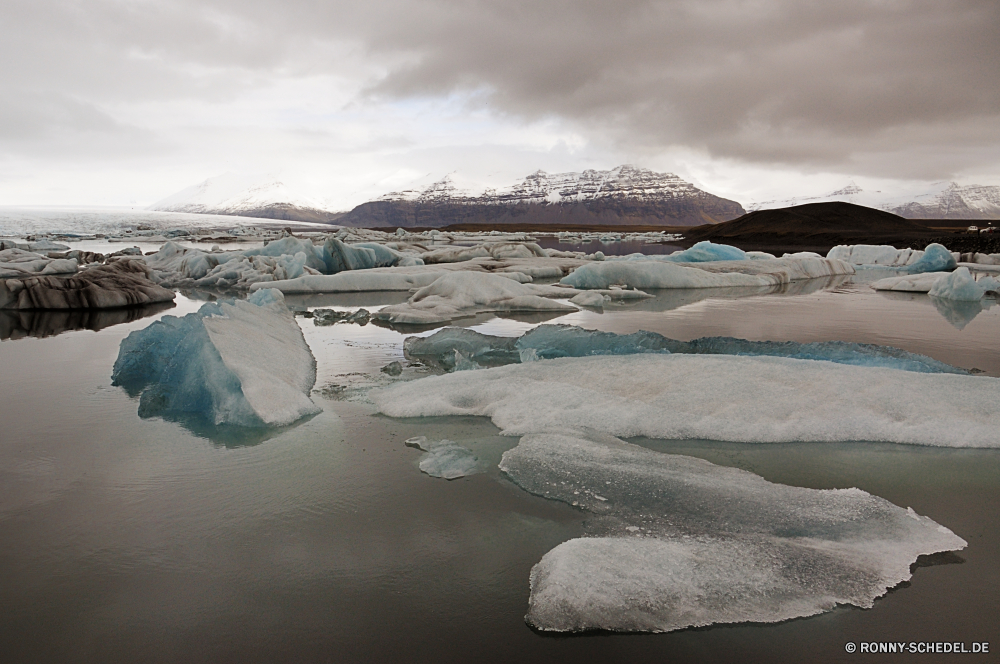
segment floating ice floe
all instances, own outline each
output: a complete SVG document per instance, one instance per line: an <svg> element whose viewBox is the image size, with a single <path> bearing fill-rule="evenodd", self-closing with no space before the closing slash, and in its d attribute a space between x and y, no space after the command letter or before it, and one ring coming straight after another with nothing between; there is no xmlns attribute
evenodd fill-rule
<svg viewBox="0 0 1000 664"><path fill-rule="evenodd" d="M249 427L283 426L321 410L308 398L316 377L316 362L291 312L284 306L282 293L273 289L254 293L248 300L206 304L197 312L182 317L166 316L142 330L133 332L122 341L112 376L114 385L123 386L131 395L140 394L139 416L202 416L215 425L225 424Z"/></svg>
<svg viewBox="0 0 1000 664"><path fill-rule="evenodd" d="M671 262L647 260L594 262L581 266L559 282L578 289L602 289L617 284L639 289L745 287L775 286L798 280L854 273L854 268L843 261L823 258L785 258L770 260L715 261L693 264L676 264Z"/></svg>
<svg viewBox="0 0 1000 664"><path fill-rule="evenodd" d="M431 284L417 291L406 303L388 306L373 314L376 319L396 324L429 324L445 322L461 317L483 312L576 312L575 307L553 301L550 297L567 297L565 290L554 287L542 287L519 283L499 275L474 272L453 272L440 277Z"/></svg>
<svg viewBox="0 0 1000 664"><path fill-rule="evenodd" d="M539 325L518 338L492 336L461 328L445 328L427 337L409 337L404 342L404 352L407 357L450 370L454 351L458 351L469 360L489 367L522 362L526 352L531 359L547 359L601 355L625 355L645 353L667 353L785 357L799 359L823 360L848 365L892 368L927 373L945 373L968 374L965 370L943 363L932 358L892 347L839 341L802 343L798 342L753 341L728 337L706 337L688 341L679 341L648 331L625 334L589 330L574 325Z"/></svg>
<svg viewBox="0 0 1000 664"><path fill-rule="evenodd" d="M859 267L887 269L892 268L907 272L911 274L947 271L956 267L957 263L956 257L943 246L932 242L924 250L898 249L889 245L839 245L832 248L827 254L827 258L842 260Z"/></svg>
<svg viewBox="0 0 1000 664"><path fill-rule="evenodd" d="M978 301L988 293L997 294L1000 289L1000 281L991 276L986 276L977 281L967 267L962 266L951 272L932 272L911 276L892 277L876 281L871 286L876 290L914 292L925 292L935 297L951 300L973 302Z"/></svg>
<svg viewBox="0 0 1000 664"><path fill-rule="evenodd" d="M27 252L37 253L55 251L64 251L69 250L69 246L54 242L48 239L44 238L40 240L20 242L13 240L0 240L0 251L12 249L18 249Z"/></svg>
<svg viewBox="0 0 1000 664"><path fill-rule="evenodd" d="M175 293L150 281L150 270L141 261L129 260L120 260L109 264L92 267L68 276L44 275L0 279L0 309L106 309L174 301ZM68 261L76 267L76 260Z"/></svg>
<svg viewBox="0 0 1000 664"><path fill-rule="evenodd" d="M421 471L431 476L451 480L467 476L478 472L478 459L471 450L461 446L454 442L446 439L439 441L428 441L424 435L405 440L405 445L418 448L426 453L419 459L418 466Z"/></svg>
<svg viewBox="0 0 1000 664"><path fill-rule="evenodd" d="M858 489L815 490L771 483L752 473L685 456L662 454L616 440L595 440L571 435L544 433L524 436L517 447L505 453L500 468L518 485L532 494L568 503L590 514L585 525L589 536L567 541L546 554L531 571L528 624L545 631L615 630L661 632L720 623L780 621L820 613L845 603L869 609L877 597L911 577L910 566L918 556L965 548L967 542L934 521Z"/></svg>
<svg viewBox="0 0 1000 664"><path fill-rule="evenodd" d="M489 417L506 435L589 429L620 437L644 436L663 439L700 439L760 443L778 442L869 441L959 447L1000 447L1000 410L995 407L1000 394L1000 379L939 373L922 373L877 367L860 367L813 360L722 355L645 354L553 359L433 376L375 391L369 395L380 411L394 417L469 415Z"/></svg>

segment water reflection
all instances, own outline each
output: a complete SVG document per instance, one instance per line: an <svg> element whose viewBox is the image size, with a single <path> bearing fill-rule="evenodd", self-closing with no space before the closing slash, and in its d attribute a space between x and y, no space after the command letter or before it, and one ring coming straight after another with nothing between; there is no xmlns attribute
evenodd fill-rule
<svg viewBox="0 0 1000 664"><path fill-rule="evenodd" d="M97 331L116 325L133 322L169 310L176 305L172 302L135 307L94 310L90 309L78 310L0 310L0 340L15 340L27 337L46 338L70 331L81 330Z"/></svg>
<svg viewBox="0 0 1000 664"><path fill-rule="evenodd" d="M287 426L281 427L244 427L225 424L216 424L202 415L191 413L162 413L155 417L177 424L195 436L209 441L217 448L233 449L257 446L269 440L282 435L312 420L316 415L307 416Z"/></svg>
<svg viewBox="0 0 1000 664"><path fill-rule="evenodd" d="M887 291L877 291L881 297L899 301L919 301L931 304L938 313L950 324L955 328L961 331L981 313L985 310L990 308L997 302L990 298L984 298L978 301L962 301L930 296L922 293L914 293Z"/></svg>

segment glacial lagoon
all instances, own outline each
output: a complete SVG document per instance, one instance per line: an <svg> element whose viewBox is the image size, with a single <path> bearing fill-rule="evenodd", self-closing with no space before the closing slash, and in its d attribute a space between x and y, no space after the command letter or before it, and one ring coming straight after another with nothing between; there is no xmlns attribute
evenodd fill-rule
<svg viewBox="0 0 1000 664"><path fill-rule="evenodd" d="M661 634L586 633L554 636L526 625L531 568L558 545L586 534L593 516L570 504L529 494L498 469L502 455L518 444L484 417L389 418L376 412L367 392L433 373L403 356L403 339L437 330L349 324L319 325L305 314L318 308L372 311L407 300L407 292L285 296L318 366L312 399L321 412L277 430L216 427L186 418L139 417L138 402L110 379L122 339L165 315L184 316L221 295L205 291L182 291L173 307L78 318L2 313L0 399L0 597L5 608L0 633L4 661L102 662L115 661L554 661L850 661L847 642L995 642L1000 550L1000 451L876 443L753 443L632 438L627 441L653 452L685 455L756 474L768 482L811 489L858 488L942 524L969 543L962 551L920 558L910 579L875 601L871 609L841 606L819 615L770 624L722 624ZM754 341L851 342L892 346L983 375L1000 378L1000 306L937 301L924 294L874 292L868 284L882 275L870 271L774 287L652 291L653 297L564 314L478 315L451 323L489 335L516 337L542 324L566 324L620 334L648 331L681 341L725 335ZM461 446L477 458L477 473L449 481L420 471L421 450L405 443L420 436ZM380 370L394 361L403 369L397 377Z"/></svg>

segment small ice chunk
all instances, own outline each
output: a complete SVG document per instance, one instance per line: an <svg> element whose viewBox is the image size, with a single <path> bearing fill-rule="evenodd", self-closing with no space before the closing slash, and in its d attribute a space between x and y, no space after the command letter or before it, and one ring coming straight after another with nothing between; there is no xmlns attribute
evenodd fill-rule
<svg viewBox="0 0 1000 664"><path fill-rule="evenodd" d="M431 476L450 480L476 473L478 469L478 459L471 450L461 446L454 442L446 439L439 441L428 441L425 435L405 440L405 445L417 448L425 452L418 461L418 466L421 471Z"/></svg>
<svg viewBox="0 0 1000 664"><path fill-rule="evenodd" d="M595 308L602 308L606 302L611 300L610 296L602 295L601 293L593 291L587 291L576 295L568 300L572 303L581 306Z"/></svg>
<svg viewBox="0 0 1000 664"><path fill-rule="evenodd" d="M393 361L382 367L380 371L394 377L401 375L402 371L402 364L398 361Z"/></svg>

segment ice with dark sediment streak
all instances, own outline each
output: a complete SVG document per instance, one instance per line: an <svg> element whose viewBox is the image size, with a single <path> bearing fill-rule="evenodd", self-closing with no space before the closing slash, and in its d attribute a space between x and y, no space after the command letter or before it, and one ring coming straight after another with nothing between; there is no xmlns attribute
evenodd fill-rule
<svg viewBox="0 0 1000 664"><path fill-rule="evenodd" d="M472 451L452 441L445 439L438 441L428 441L425 435L405 440L405 445L417 448L425 452L417 463L421 471L431 476L451 480L467 476L478 472L478 459Z"/></svg>
<svg viewBox="0 0 1000 664"><path fill-rule="evenodd" d="M0 309L39 310L109 309L121 307L169 302L175 299L175 293L150 281L151 270L139 260L119 260L109 264L90 267L71 275L61 276L45 273L14 278L0 279ZM70 265L76 266L76 260L69 260Z"/></svg>
<svg viewBox="0 0 1000 664"><path fill-rule="evenodd" d="M623 334L584 329L576 326L556 324L539 326L517 338L487 335L461 328L445 328L427 337L409 337L404 342L404 353L409 357L448 369L453 368L454 350L460 351L464 357L483 366L497 366L520 362L524 351L531 351L532 359L546 359L600 355L625 355L641 353L717 354L724 355L771 356L831 361L840 364L894 368L927 373L968 373L964 370L924 356L893 347L837 341L801 343L797 342L752 341L729 337L706 337L688 341L677 341L649 331Z"/></svg>
<svg viewBox="0 0 1000 664"><path fill-rule="evenodd" d="M698 439L755 443L866 441L953 447L998 448L1000 379L991 377L905 371L897 369L845 365L822 361L785 358L651 353L642 355L569 357L426 377L368 393L378 410L391 417L486 416L508 436L545 431L593 430L620 437L643 436L662 439Z"/></svg>
<svg viewBox="0 0 1000 664"><path fill-rule="evenodd" d="M568 503L590 515L584 525L588 536L565 542L546 554L531 572L528 623L543 631L613 630L662 632L720 623L773 622L817 614L845 603L869 609L877 597L911 577L910 566L920 555L963 549L967 543L941 524L856 488L820 490L774 484L747 471L715 465L701 459L655 452L614 439L552 433L524 435L518 446L504 454L499 468L520 487L535 495Z"/></svg>
<svg viewBox="0 0 1000 664"><path fill-rule="evenodd" d="M282 294L274 289L255 292L248 300L205 304L198 312L181 317L166 316L144 329L132 333L122 341L112 374L113 384L122 386L132 395L140 394L139 416L200 417L215 425L223 424L248 427L284 426L321 410L308 398L316 377L316 362L291 312L284 306Z"/></svg>

